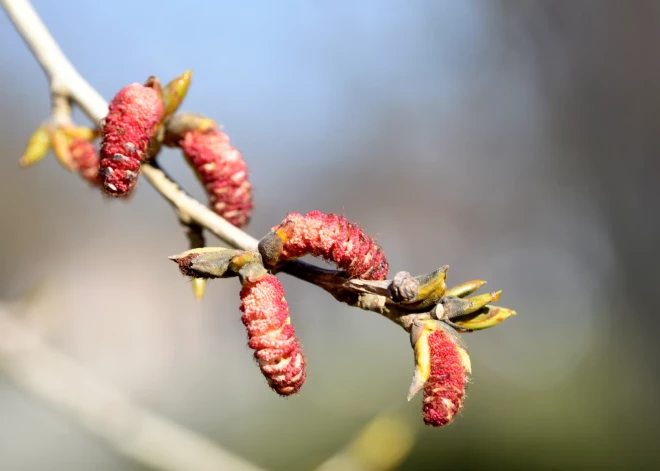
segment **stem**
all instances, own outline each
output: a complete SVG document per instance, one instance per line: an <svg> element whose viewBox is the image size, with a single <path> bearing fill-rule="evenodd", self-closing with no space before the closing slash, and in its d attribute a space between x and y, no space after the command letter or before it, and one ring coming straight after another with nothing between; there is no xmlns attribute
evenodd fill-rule
<svg viewBox="0 0 660 471"><path fill-rule="evenodd" d="M167 176L163 170L152 164L142 164L142 173L145 177L156 189L177 211L182 222L187 223L194 223L206 229L225 242L235 248L246 250L257 250L258 240L233 225L210 210L199 201L191 197L182 190L177 183Z"/></svg>
<svg viewBox="0 0 660 471"><path fill-rule="evenodd" d="M48 77L52 91L70 97L95 123L100 121L107 115L108 104L98 93L78 72L67 58L42 21L28 0L0 0L14 25L30 49Z"/></svg>

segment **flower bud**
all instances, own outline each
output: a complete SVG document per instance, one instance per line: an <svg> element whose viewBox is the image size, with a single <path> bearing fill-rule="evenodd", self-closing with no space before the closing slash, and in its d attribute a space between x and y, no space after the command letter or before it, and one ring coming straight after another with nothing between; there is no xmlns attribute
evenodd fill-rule
<svg viewBox="0 0 660 471"><path fill-rule="evenodd" d="M49 130L47 124L38 128L32 135L29 140L23 155L18 162L21 167L28 167L38 162L43 159L50 149L51 145L51 139Z"/></svg>
<svg viewBox="0 0 660 471"><path fill-rule="evenodd" d="M452 336L444 330L436 330L428 335L431 368L429 376L424 388L423 411L423 419L426 424L432 426L443 426L452 422L454 417L462 407L465 394L465 390L468 379L467 374L471 372L471 365L466 351L458 345Z"/></svg>
<svg viewBox="0 0 660 471"><path fill-rule="evenodd" d="M206 289L207 283L207 278L202 278L195 277L191 279L191 283L194 296L197 301L202 301L204 297Z"/></svg>
<svg viewBox="0 0 660 471"><path fill-rule="evenodd" d="M439 321L417 321L410 335L414 345L416 367L408 398L410 400L419 390L424 389L423 408L422 416L426 424L432 426L442 426L450 424L462 407L468 380L467 374L471 373L471 365L469 356L457 337L446 328Z"/></svg>
<svg viewBox="0 0 660 471"><path fill-rule="evenodd" d="M52 134L52 142L53 152L56 158L63 167L72 172L74 168L70 151L70 140L64 128L56 128Z"/></svg>
<svg viewBox="0 0 660 471"><path fill-rule="evenodd" d="M210 130L188 132L178 144L182 149L189 163L206 189L211 209L237 227L243 227L249 222L253 206L251 185L247 177L247 167L239 151L230 144L228 136L213 126Z"/></svg>
<svg viewBox="0 0 660 471"><path fill-rule="evenodd" d="M267 274L264 269L261 279L242 277L241 304L240 309L243 313L242 320L247 329L249 347L255 350L254 356L270 387L280 395L287 396L299 391L306 379L306 364L292 324L291 326L288 305L284 297L284 291L280 283L274 275Z"/></svg>
<svg viewBox="0 0 660 471"><path fill-rule="evenodd" d="M503 321L512 316L517 314L515 310L496 306L489 305L482 308L477 312L453 319L453 322L464 328L471 330L481 330L499 325Z"/></svg>
<svg viewBox="0 0 660 471"><path fill-rule="evenodd" d="M230 265L234 257L244 253L244 251L219 247L199 247L168 258L177 263L181 272L185 276L189 276L195 278L218 278L230 276L236 276L236 273L231 271Z"/></svg>
<svg viewBox="0 0 660 471"><path fill-rule="evenodd" d="M109 111L103 127L103 140L101 146L101 159L99 172L102 177L103 191L107 194L118 197L128 195L137 183L141 162L145 161L150 157L147 153L151 138L159 125L162 116L163 108L161 97L157 91L153 88L134 83L122 89L113 99L109 106Z"/></svg>
<svg viewBox="0 0 660 471"><path fill-rule="evenodd" d="M355 224L349 222L343 217L333 214L325 214L318 211L314 211L304 216L298 213L290 213L284 221L260 241L259 248L265 263L273 266L283 262L310 254L335 263L341 269L345 270L350 277L372 280L382 280L386 278L389 266L382 249Z"/></svg>
<svg viewBox="0 0 660 471"><path fill-rule="evenodd" d="M416 277L412 280L417 288L415 296L408 299L397 299L400 303L408 305L409 308L413 308L419 310L430 307L438 303L445 293L446 289L446 278L448 266L444 266L431 273ZM396 276L390 288L391 293L397 282Z"/></svg>
<svg viewBox="0 0 660 471"><path fill-rule="evenodd" d="M186 95L190 85L192 77L192 70L188 70L175 78L163 87L162 92L162 98L164 106L163 115L163 119L166 119L173 115L179 107Z"/></svg>
<svg viewBox="0 0 660 471"><path fill-rule="evenodd" d="M470 303L470 307L466 309L463 313L468 314L474 313L487 305L491 302L497 302L499 299L502 292L501 290L495 292L485 293L467 298Z"/></svg>
<svg viewBox="0 0 660 471"><path fill-rule="evenodd" d="M99 164L100 160L99 153L95 146L91 141L78 137L74 137L69 144L69 153L71 161L72 170L76 172L91 185L96 186L100 184L99 169Z"/></svg>
<svg viewBox="0 0 660 471"><path fill-rule="evenodd" d="M469 295L475 292L481 287L487 283L483 280L472 280L467 282L462 283L446 291L445 295L448 296L464 297Z"/></svg>

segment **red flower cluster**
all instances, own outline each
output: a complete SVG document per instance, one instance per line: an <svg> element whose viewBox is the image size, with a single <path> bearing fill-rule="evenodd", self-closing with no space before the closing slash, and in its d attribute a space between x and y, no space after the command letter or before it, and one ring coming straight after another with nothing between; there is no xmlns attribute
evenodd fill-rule
<svg viewBox="0 0 660 471"><path fill-rule="evenodd" d="M106 118L103 128L103 140L101 146L101 154L100 171L104 192L112 196L123 196L128 194L136 184L140 169L140 163L148 158L147 150L151 137L159 124L163 113L163 104L160 94L153 88L134 83L123 88L114 98L109 106L109 113Z"/></svg>
<svg viewBox="0 0 660 471"><path fill-rule="evenodd" d="M250 348L255 350L254 356L258 363L271 388L281 395L286 396L297 393L304 383L306 378L306 364L292 324L291 326L288 305L284 297L284 291L279 281L275 276L268 274L257 281L245 280L240 295L242 303L240 308L243 313L242 320L247 329Z"/></svg>
<svg viewBox="0 0 660 471"><path fill-rule="evenodd" d="M74 137L69 146L69 151L71 158L71 164L73 168L80 176L91 184L95 186L100 184L99 171L99 164L100 158L97 149L91 141L78 137Z"/></svg>
<svg viewBox="0 0 660 471"><path fill-rule="evenodd" d="M355 224L348 222L344 217L333 214L325 214L314 210L305 216L298 213L290 213L280 225L273 228L271 233L264 238L260 244L260 251L266 263L276 265L282 261L294 259L307 254L322 257L326 260L336 263L338 267L346 271L350 277L375 280L386 280L389 266L382 249Z"/></svg>
<svg viewBox="0 0 660 471"><path fill-rule="evenodd" d="M237 227L243 227L249 222L253 206L251 189L251 185L247 178L247 167L239 151L230 144L228 136L213 126L209 129L187 132L179 144L191 166L206 189L211 209Z"/></svg>
<svg viewBox="0 0 660 471"><path fill-rule="evenodd" d="M430 375L424 387L423 412L423 419L426 424L432 426L443 426L452 422L455 415L462 408L467 380L467 372L471 370L468 363L466 366L466 358L467 354L448 333L442 330L437 330L430 333L428 337L428 342L430 353Z"/></svg>

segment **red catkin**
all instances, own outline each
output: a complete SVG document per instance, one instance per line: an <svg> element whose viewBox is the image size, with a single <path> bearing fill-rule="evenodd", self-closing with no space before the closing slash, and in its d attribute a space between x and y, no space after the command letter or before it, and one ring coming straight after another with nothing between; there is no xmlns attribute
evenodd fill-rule
<svg viewBox="0 0 660 471"><path fill-rule="evenodd" d="M215 128L206 131L197 130L186 133L183 139L179 144L190 164L205 188L209 199L209 204L213 211L238 227L243 227L249 222L253 205L251 187L247 177L247 167L239 151L231 145L228 136Z"/></svg>
<svg viewBox="0 0 660 471"><path fill-rule="evenodd" d="M466 369L460 348L447 332L438 330L429 334L428 340L430 352L431 369L430 374L424 388L423 410L422 414L424 422L428 425L437 427L449 424L462 407L466 385L468 380Z"/></svg>
<svg viewBox="0 0 660 471"><path fill-rule="evenodd" d="M283 240L283 248L279 257L279 261L297 258L307 254L322 257L326 260L336 263L338 267L346 271L350 277L374 280L382 280L387 278L389 266L382 249L355 224L348 222L344 217L333 214L325 214L319 211L314 211L304 216L298 213L290 213L282 223L272 230Z"/></svg>
<svg viewBox="0 0 660 471"><path fill-rule="evenodd" d="M103 128L103 140L101 146L101 154L100 171L103 191L112 196L123 196L128 194L135 186L140 169L140 163L148 158L147 149L151 138L160 121L163 111L162 100L157 91L152 88L135 83L124 87L114 98L109 106L109 113L106 118Z"/></svg>
<svg viewBox="0 0 660 471"><path fill-rule="evenodd" d="M74 137L69 146L69 150L71 157L71 162L74 170L85 180L92 185L96 186L100 184L99 165L100 159L98 151L92 142L78 137Z"/></svg>
<svg viewBox="0 0 660 471"><path fill-rule="evenodd" d="M271 388L281 395L286 396L297 393L304 383L306 378L306 369L305 360L293 326L290 322L290 315L283 288L275 276L268 274L256 282L245 281L240 294L242 303L240 308L243 313L242 320L248 331L248 346L255 350L254 356L257 361L262 372Z"/></svg>

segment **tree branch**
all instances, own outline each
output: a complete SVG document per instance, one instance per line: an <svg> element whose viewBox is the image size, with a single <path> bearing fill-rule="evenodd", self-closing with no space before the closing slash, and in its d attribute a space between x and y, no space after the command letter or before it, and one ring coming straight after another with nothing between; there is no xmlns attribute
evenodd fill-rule
<svg viewBox="0 0 660 471"><path fill-rule="evenodd" d="M223 455L207 445L190 441L185 432L158 418L138 409L114 393L97 386L83 374L76 375L73 367L41 347L30 344L31 340L0 313L0 362L15 379L30 390L71 413L89 427L100 426L100 432L126 454L151 465L173 470L188 469L194 455L199 455L210 463ZM396 323L409 332L418 360L422 362L411 391L416 393L426 381L423 376L431 359L427 336L449 326L462 332L488 328L515 314L513 310L487 305L499 298L499 291L468 297L486 282L474 279L447 290L445 282L447 266L429 274L413 278L408 272L400 272L391 280L375 281L349 278L345 272L320 268L295 259L279 267L276 263L265 265L275 271L282 271L320 287L343 303L378 313ZM0 0L11 19L49 78L54 110L53 122L68 117L70 104L76 104L100 127L108 112L108 103L86 81L71 64L27 0ZM142 172L147 181L168 201L183 224L200 227L210 232L234 248L249 251L257 251L259 241L221 217L189 195L155 163L141 164ZM12 343L2 344L8 332L10 338L24 339L37 353L12 357ZM118 423L88 407L104 409L109 404L132 419L128 424ZM100 399L100 403L75 403L72 399L81 397L80 391L87 386L88 400ZM134 433L136 426L145 436L136 436L137 444L126 442L125 432ZM251 469L248 465L233 457L224 458L235 461L230 469ZM185 274L208 278L212 276L202 270L185 272L180 264ZM46 372L60 369L64 378L48 376ZM177 451L176 442L189 444L189 448ZM152 441L167 443L156 450ZM222 469L214 465L208 468L195 467L195 469ZM3 355L9 359L3 363ZM463 362L461 368L468 369Z"/></svg>
<svg viewBox="0 0 660 471"><path fill-rule="evenodd" d="M28 0L0 0L13 22L49 78L53 95L67 98L79 106L92 121L99 123L107 116L108 104L98 93L77 71L64 54L31 5ZM258 240L243 231L216 214L203 204L190 196L172 179L154 163L144 163L141 168L145 179L172 205L182 223L198 224L232 247L244 250L257 250ZM325 289L337 299L360 308L383 314L382 308L389 300L386 290L381 290L383 282L361 281L360 286L350 282L341 272L323 269L301 261L292 261L280 269L284 272ZM398 323L397 316L390 313L385 316ZM360 299L361 294L369 294L368 298ZM382 299L373 298L384 295Z"/></svg>

